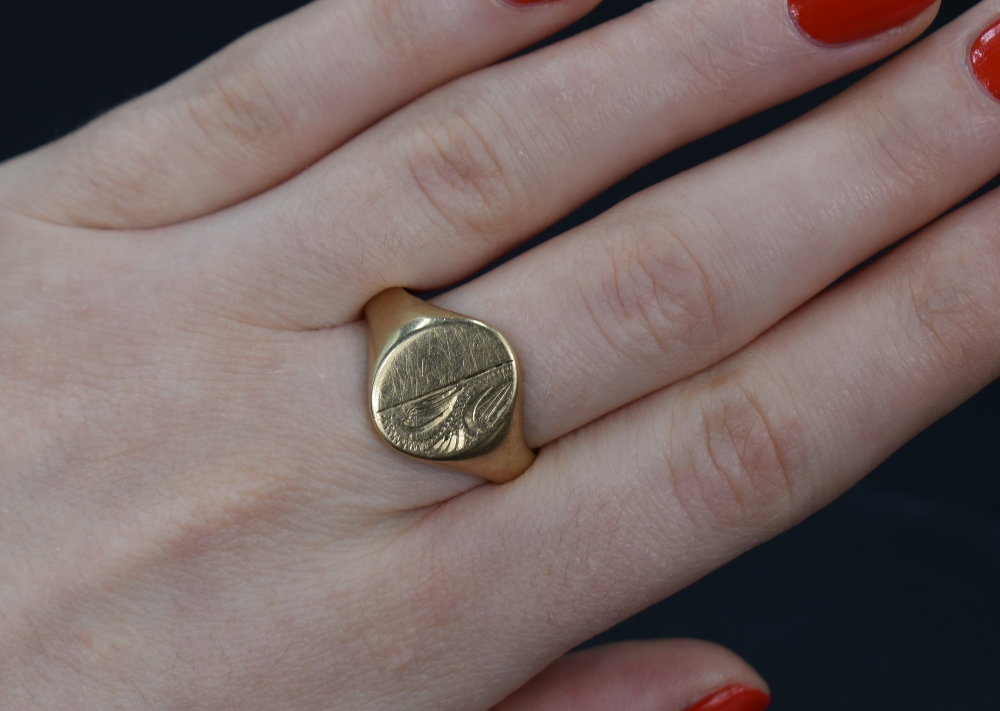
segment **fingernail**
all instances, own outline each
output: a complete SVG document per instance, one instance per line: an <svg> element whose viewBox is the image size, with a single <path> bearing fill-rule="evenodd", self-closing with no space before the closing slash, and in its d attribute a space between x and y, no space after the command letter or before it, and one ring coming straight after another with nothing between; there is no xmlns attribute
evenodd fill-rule
<svg viewBox="0 0 1000 711"><path fill-rule="evenodd" d="M996 98L1000 100L1000 20L981 35L972 46L970 57L970 62L973 72L980 83L986 90Z"/></svg>
<svg viewBox="0 0 1000 711"><path fill-rule="evenodd" d="M807 35L820 42L827 44L841 44L870 38L914 19L933 4L936 0L788 0L788 9L793 19Z"/></svg>
<svg viewBox="0 0 1000 711"><path fill-rule="evenodd" d="M712 694L690 707L687 711L763 711L770 706L771 698L767 693L751 687L741 686L731 686L722 689Z"/></svg>

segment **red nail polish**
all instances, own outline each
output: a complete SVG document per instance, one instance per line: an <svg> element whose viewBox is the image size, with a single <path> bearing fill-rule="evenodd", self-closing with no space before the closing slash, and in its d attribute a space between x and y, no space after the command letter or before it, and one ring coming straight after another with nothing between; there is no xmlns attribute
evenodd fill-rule
<svg viewBox="0 0 1000 711"><path fill-rule="evenodd" d="M754 688L743 686L732 686L721 689L690 707L687 711L763 711L770 706L771 698L767 693Z"/></svg>
<svg viewBox="0 0 1000 711"><path fill-rule="evenodd" d="M827 44L839 44L870 38L914 19L933 4L936 0L788 0L788 9L793 19L805 33L817 41Z"/></svg>
<svg viewBox="0 0 1000 711"><path fill-rule="evenodd" d="M976 77L984 88L992 94L995 98L1000 99L1000 22L997 22L982 34L973 45L970 54L970 64Z"/></svg>

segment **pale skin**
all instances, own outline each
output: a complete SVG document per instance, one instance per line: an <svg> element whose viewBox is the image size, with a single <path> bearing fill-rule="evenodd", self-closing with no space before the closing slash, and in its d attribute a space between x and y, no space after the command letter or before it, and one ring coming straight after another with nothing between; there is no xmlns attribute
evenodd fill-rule
<svg viewBox="0 0 1000 711"><path fill-rule="evenodd" d="M322 0L254 33L176 80L51 145L0 166L0 625L0 680L4 710L179 709L677 710L730 683L766 689L765 681L732 653L706 643L664 640L562 656L581 642L682 587L824 506L919 431L1000 375L1000 195L991 194L937 219L1000 171L1000 105L975 84L964 61L971 40L1000 14L1000 0L990 0L906 52L840 97L770 136L643 192L594 220L437 299L445 307L487 321L507 335L523 361L526 436L540 457L522 478L502 486L404 458L380 442L365 415L367 330L360 309L383 288L438 289L464 279L641 165L695 138L888 55L915 39L932 20L936 6L901 28L851 46L822 47L797 32L780 0L660 0L614 22L504 64L493 63L582 17L595 0L516 8L495 0ZM906 244L833 289L826 287L865 259L912 232Z"/></svg>

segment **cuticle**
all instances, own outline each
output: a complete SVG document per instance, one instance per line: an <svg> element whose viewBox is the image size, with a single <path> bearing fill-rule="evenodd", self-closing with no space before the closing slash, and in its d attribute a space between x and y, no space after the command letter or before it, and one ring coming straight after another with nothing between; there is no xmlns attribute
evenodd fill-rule
<svg viewBox="0 0 1000 711"><path fill-rule="evenodd" d="M568 0L542 0L538 2L524 3L520 3L513 0L494 0L495 3L508 9L512 9L525 12L538 11L557 4L563 4Z"/></svg>
<svg viewBox="0 0 1000 711"><path fill-rule="evenodd" d="M804 30L799 22L795 18L792 13L790 5L790 0L784 0L784 15L788 22L790 22L794 30L799 36L815 46L825 48L836 47L840 45L832 45L821 42L810 35Z"/></svg>

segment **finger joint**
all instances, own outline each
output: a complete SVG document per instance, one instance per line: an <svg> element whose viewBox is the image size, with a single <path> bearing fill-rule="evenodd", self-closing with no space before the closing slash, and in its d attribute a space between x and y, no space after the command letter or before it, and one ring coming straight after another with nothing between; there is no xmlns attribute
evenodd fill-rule
<svg viewBox="0 0 1000 711"><path fill-rule="evenodd" d="M801 499L809 494L803 490L809 480L800 473L807 449L804 426L799 418L780 412L771 399L765 400L754 387L741 382L738 374L728 375L698 391L682 410L684 441L692 444L676 447L671 479L681 507L696 525L707 525L713 530L738 531L750 526L788 527Z"/></svg>
<svg viewBox="0 0 1000 711"><path fill-rule="evenodd" d="M225 66L206 77L185 104L186 113L201 135L222 156L256 157L263 162L273 160L275 149L286 148L296 129L293 119L276 93L276 88L252 57L244 57L234 54Z"/></svg>
<svg viewBox="0 0 1000 711"><path fill-rule="evenodd" d="M502 122L494 112L484 116L483 102L458 99L451 104L443 115L436 112L411 134L404 151L404 162L409 182L413 185L426 209L454 235L481 235L516 230L516 224L527 200L521 183L502 156L503 147L510 143L503 133Z"/></svg>
<svg viewBox="0 0 1000 711"><path fill-rule="evenodd" d="M582 287L588 310L600 330L616 352L656 369L681 367L686 360L703 360L707 353L716 353L721 347L721 324L725 317L721 312L724 288L711 270L685 242L680 230L672 229L666 221L658 220L654 229L649 221L630 215L629 221L618 228L615 237L601 242L605 249L593 263L598 271L597 278Z"/></svg>

